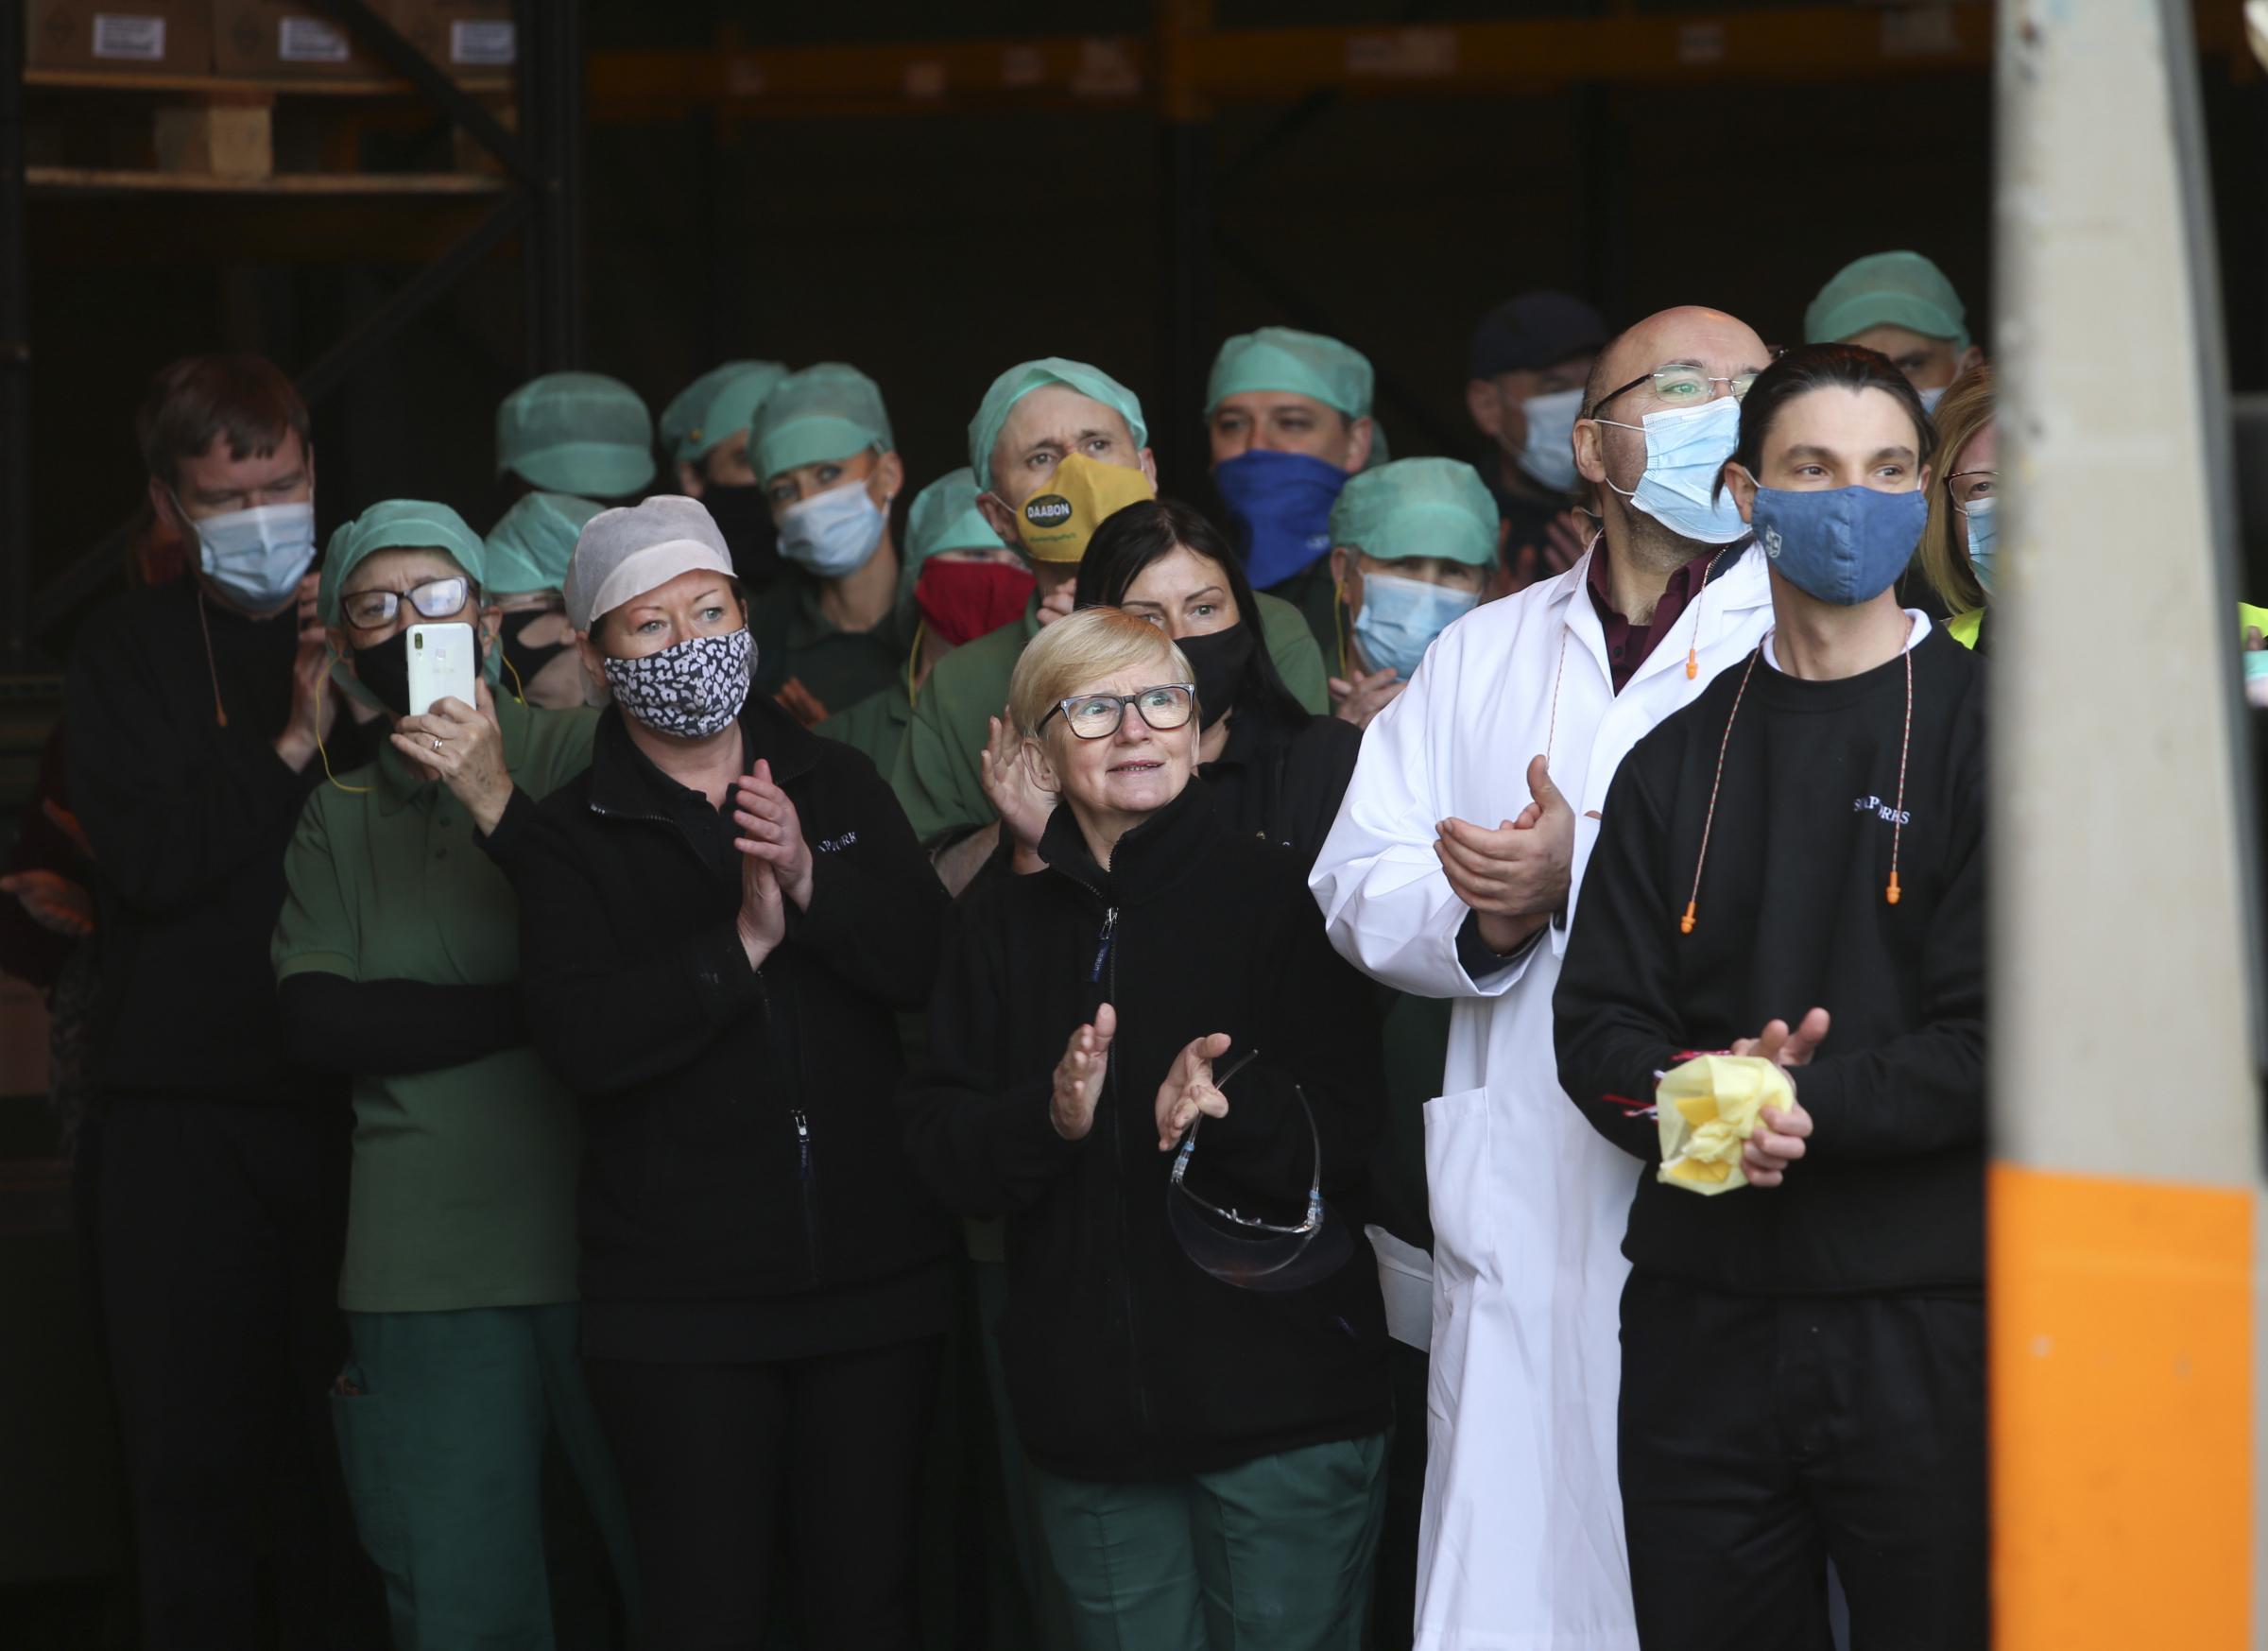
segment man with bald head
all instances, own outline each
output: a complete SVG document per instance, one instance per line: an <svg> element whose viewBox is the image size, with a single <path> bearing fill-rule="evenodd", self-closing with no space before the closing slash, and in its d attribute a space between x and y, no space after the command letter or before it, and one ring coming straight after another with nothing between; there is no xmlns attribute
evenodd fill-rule
<svg viewBox="0 0 2268 1651"><path fill-rule="evenodd" d="M1557 1085L1551 1003L1606 790L1631 745L1754 648L1771 621L1769 578L1736 510L1711 498L1717 473L1735 449L1741 396L1770 358L1756 332L1727 314L1691 306L1653 315L1610 342L1595 361L1572 438L1575 471L1591 489L1603 529L1572 569L1471 612L1441 633L1407 687L1370 725L1340 814L1310 877L1335 946L1366 972L1404 992L1455 1000L1443 1094L1425 1106L1432 1257L1377 1235L1390 1320L1432 1324L1429 1446L1415 1628L1418 1647L1512 1645L1616 1651L1637 1645L1616 1473L1621 1250L1636 1161L1590 1131Z"/></svg>

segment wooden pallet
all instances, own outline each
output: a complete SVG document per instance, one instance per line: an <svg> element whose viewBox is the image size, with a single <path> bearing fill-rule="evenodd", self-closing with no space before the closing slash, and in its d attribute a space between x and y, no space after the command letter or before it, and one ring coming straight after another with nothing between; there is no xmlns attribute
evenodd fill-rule
<svg viewBox="0 0 2268 1651"><path fill-rule="evenodd" d="M25 173L26 184L38 191L328 194L477 194L501 188L503 171L478 144L455 132L450 168L426 170L365 169L363 152L369 135L429 129L438 116L404 80L128 75L99 71L33 70L25 75L31 155ZM459 82L508 126L513 124L510 78L493 77Z"/></svg>

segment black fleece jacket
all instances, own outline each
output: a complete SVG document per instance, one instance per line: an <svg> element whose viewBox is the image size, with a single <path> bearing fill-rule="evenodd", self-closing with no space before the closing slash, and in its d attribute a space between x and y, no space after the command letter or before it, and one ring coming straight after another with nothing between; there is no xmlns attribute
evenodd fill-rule
<svg viewBox="0 0 2268 1651"><path fill-rule="evenodd" d="M749 762L764 757L795 805L816 866L809 911L790 910L786 940L752 971L736 934L742 873L730 816L662 773L633 744L616 709L599 722L591 768L532 808L513 808L487 844L516 886L522 916L522 989L530 1042L563 1082L585 1098L580 1219L586 1303L738 1302L891 1277L946 1255L951 1230L909 1170L891 1098L902 1070L893 1012L924 1001L934 972L945 897L893 796L861 752L811 735L767 698L751 694L740 718Z"/></svg>
<svg viewBox="0 0 2268 1651"><path fill-rule="evenodd" d="M1019 1436L1036 1463L1070 1477L1151 1479L1218 1469L1301 1446L1377 1433L1388 1424L1384 1329L1373 1258L1358 1230L1352 1258L1329 1277L1299 1289L1260 1294L1216 1281L1183 1254L1165 1218L1172 1157L1158 1148L1154 1101L1174 1058L1196 1036L1227 1031L1237 1054L1257 1049L1261 1058L1228 1083L1228 1116L1204 1124L1189 1177L1214 1201L1291 1219L1304 1202L1315 1148L1293 1089L1303 1089L1319 1132L1330 1220L1361 1183L1384 1109L1374 992L1329 946L1296 852L1235 834L1217 817L1208 787L1194 779L1180 797L1119 841L1108 872L1093 863L1069 808L1057 809L1040 844L1046 871L981 885L956 908L931 1016L931 1055L904 1092L911 1147L919 1172L953 1209L971 1216L1006 1213L1010 1289L1001 1343ZM1090 1134L1068 1143L1052 1126L1052 1075L1071 1035L1107 1000L1119 1016L1106 1086Z"/></svg>
<svg viewBox="0 0 2268 1651"><path fill-rule="evenodd" d="M207 600L201 621L197 579L129 592L88 622L71 662L67 693L68 799L90 840L94 860L102 982L95 1059L97 1080L110 1090L262 1102L344 1101L345 1084L298 1066L288 1055L267 950L284 896L284 853L308 792L324 779L320 759L295 773L272 748L289 715L298 637L294 611L254 621ZM334 766L342 773L366 752L352 719L340 714L328 739Z"/></svg>
<svg viewBox="0 0 2268 1651"><path fill-rule="evenodd" d="M1907 692L1906 658L1842 681L1805 681L1757 662L1730 670L1632 748L1609 788L1554 1005L1560 1083L1604 1136L1643 1160L1624 1247L1637 1269L1744 1293L1968 1290L1982 1287L1984 1088L1984 667L1941 629L1912 649L1912 718L1902 827L1895 834L1899 903L1887 903ZM1692 1051L1721 1051L1778 1017L1794 1025L1813 1006L1829 1010L1831 1029L1813 1061L1791 1074L1815 1131L1780 1185L1703 1196L1658 1180L1655 1078ZM1707 817L1721 747L1725 754L1712 827ZM1725 729L1744 676L1748 683L1727 743ZM1696 928L1679 932L1689 897L1696 902ZM1705 827L1710 837L1696 898L1692 891Z"/></svg>

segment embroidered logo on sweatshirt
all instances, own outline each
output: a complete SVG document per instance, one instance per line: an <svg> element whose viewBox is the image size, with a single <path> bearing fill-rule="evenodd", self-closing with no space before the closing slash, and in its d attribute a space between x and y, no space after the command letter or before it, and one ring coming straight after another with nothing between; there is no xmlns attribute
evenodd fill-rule
<svg viewBox="0 0 2268 1651"><path fill-rule="evenodd" d="M853 846L857 843L858 833L854 830L830 838L820 840L816 846L817 851L823 853L836 852Z"/></svg>
<svg viewBox="0 0 2268 1651"><path fill-rule="evenodd" d="M1912 823L1912 811L1901 811L1876 796L1865 796L1854 800L1854 812L1872 812L1883 822L1901 826Z"/></svg>

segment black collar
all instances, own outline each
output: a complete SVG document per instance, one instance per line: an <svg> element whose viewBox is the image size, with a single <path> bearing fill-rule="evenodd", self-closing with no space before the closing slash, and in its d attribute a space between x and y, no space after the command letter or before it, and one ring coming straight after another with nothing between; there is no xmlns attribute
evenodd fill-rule
<svg viewBox="0 0 2268 1651"><path fill-rule="evenodd" d="M1107 870L1096 864L1068 803L1057 806L1039 844L1039 854L1054 873L1061 874L1112 905L1139 905L1168 892L1226 834L1215 815L1212 794L1203 781L1193 776L1181 794L1124 835L1115 846L1112 866Z"/></svg>
<svg viewBox="0 0 2268 1651"><path fill-rule="evenodd" d="M602 716L593 739L589 797L591 809L601 814L655 815L692 793L659 768L629 736L620 706L610 705ZM820 757L819 740L767 696L752 690L738 718L748 765L761 757L769 761L774 781L783 786L812 771Z"/></svg>

